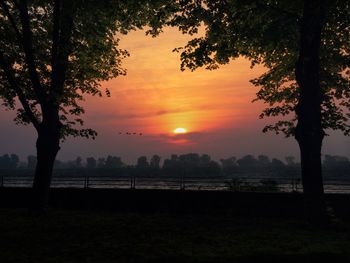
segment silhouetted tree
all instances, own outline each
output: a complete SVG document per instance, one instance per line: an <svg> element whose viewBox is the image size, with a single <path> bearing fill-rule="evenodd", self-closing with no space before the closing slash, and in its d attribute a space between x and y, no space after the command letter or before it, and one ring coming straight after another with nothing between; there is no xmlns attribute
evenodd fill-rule
<svg viewBox="0 0 350 263"><path fill-rule="evenodd" d="M73 169L77 168L76 164L76 160L68 160L66 163L66 167L69 169Z"/></svg>
<svg viewBox="0 0 350 263"><path fill-rule="evenodd" d="M257 168L259 163L257 159L252 155L249 154L249 155L244 156L241 158L237 160L237 162L241 170L246 171L256 171L256 167Z"/></svg>
<svg viewBox="0 0 350 263"><path fill-rule="evenodd" d="M264 166L262 167L267 166L270 164L270 160L268 156L264 155L260 155L258 156L259 166Z"/></svg>
<svg viewBox="0 0 350 263"><path fill-rule="evenodd" d="M137 161L136 167L142 169L148 168L149 166L149 162L148 164L147 158L146 156L142 156L138 158Z"/></svg>
<svg viewBox="0 0 350 263"><path fill-rule="evenodd" d="M65 168L65 163L60 160L56 159L54 165L54 169L61 169Z"/></svg>
<svg viewBox="0 0 350 263"><path fill-rule="evenodd" d="M17 167L19 163L19 157L15 154L7 155L9 154L5 154L2 156L0 156L0 168L3 169L13 169L17 168Z"/></svg>
<svg viewBox="0 0 350 263"><path fill-rule="evenodd" d="M106 161L105 158L98 158L97 163L97 168L104 168L105 166Z"/></svg>
<svg viewBox="0 0 350 263"><path fill-rule="evenodd" d="M170 158L171 159L165 159L163 165L162 169L164 173L174 176L177 176L182 175L181 166L181 162L180 164L179 158L176 154L172 154Z"/></svg>
<svg viewBox="0 0 350 263"><path fill-rule="evenodd" d="M3 169L7 169L11 166L10 165L11 160L9 155L8 154L4 154L4 155L0 157L0 167Z"/></svg>
<svg viewBox="0 0 350 263"><path fill-rule="evenodd" d="M27 168L30 169L35 169L37 163L37 159L36 156L30 155L27 158Z"/></svg>
<svg viewBox="0 0 350 263"><path fill-rule="evenodd" d="M350 164L349 159L347 157L339 156L325 155L324 161L324 165L330 167L339 165L343 165L345 166Z"/></svg>
<svg viewBox="0 0 350 263"><path fill-rule="evenodd" d="M159 169L160 168L160 164L161 158L159 155L153 155L150 161L150 167L155 169Z"/></svg>
<svg viewBox="0 0 350 263"><path fill-rule="evenodd" d="M285 170L286 171L285 173L287 177L293 178L293 180L296 180L296 178L300 178L300 164L296 162L295 161L295 157L293 156L286 156L285 159L287 164Z"/></svg>
<svg viewBox="0 0 350 263"><path fill-rule="evenodd" d="M295 157L293 156L286 156L285 159L287 163L287 165L291 166L295 165Z"/></svg>
<svg viewBox="0 0 350 263"><path fill-rule="evenodd" d="M206 154L200 155L197 153L187 153L189 154L178 155L180 156L175 155L171 155L170 159L164 159L163 169L162 169L164 173L177 176L213 176L221 174L221 169L220 165L216 162L212 160L210 156Z"/></svg>
<svg viewBox="0 0 350 263"><path fill-rule="evenodd" d="M76 168L81 168L82 166L82 158L78 156L75 160L74 165Z"/></svg>
<svg viewBox="0 0 350 263"><path fill-rule="evenodd" d="M108 155L110 156L107 156L105 164L105 168L120 168L124 165L120 157L112 156Z"/></svg>
<svg viewBox="0 0 350 263"><path fill-rule="evenodd" d="M334 177L343 178L347 180L349 176L350 166L350 162L348 158L347 157L339 156L325 155L324 161L323 161L325 172L325 176L330 177Z"/></svg>
<svg viewBox="0 0 350 263"><path fill-rule="evenodd" d="M200 160L200 157L198 153L189 153L187 154L183 154L178 157L178 166L180 167L181 175L190 176L197 175L196 168L199 164Z"/></svg>
<svg viewBox="0 0 350 263"><path fill-rule="evenodd" d="M186 66L192 70L205 65L209 69L217 69L219 64L229 63L230 59L244 56L252 61L252 65L262 64L268 69L266 73L251 82L261 88L257 95L257 100L263 100L271 106L264 110L260 117L281 115L290 117L292 114L292 119L282 119L275 124L265 127L264 131L272 130L295 136L300 148L303 189L312 208L307 210L316 217L324 211L321 159L321 148L326 129L338 129L350 135L349 116L346 112L350 107L350 89L348 84L350 62L349 58L350 50L349 40L350 28L350 6L347 0L329 1L316 0L292 1L281 0L277 1L253 1L190 0L186 1L178 1L180 9L170 24L177 26L185 33L192 34L198 32L199 27L204 24L205 34L190 41L182 51L181 57L183 70Z"/></svg>
<svg viewBox="0 0 350 263"><path fill-rule="evenodd" d="M214 176L221 175L221 169L220 164L215 161L210 159L212 158L207 154L202 154L199 159L199 162L197 170L200 175L209 176Z"/></svg>
<svg viewBox="0 0 350 263"><path fill-rule="evenodd" d="M31 124L36 128L38 136L36 145L37 149L37 163L33 186L33 209L41 210L47 205L49 189L54 161L60 148L60 140L68 136L96 137L96 132L90 129L77 129L76 124L83 124L83 120L79 116L85 112L79 104L84 94L101 95L101 82L126 73L121 67L121 60L129 54L118 48L118 39L114 33L125 33L132 29L139 28L148 23L157 24L167 12L163 7L163 1L133 0L129 1L107 0L103 1L91 0L60 0L44 1L10 0L0 2L0 96L5 106L13 110L17 109L16 123Z"/></svg>
<svg viewBox="0 0 350 263"><path fill-rule="evenodd" d="M238 166L236 161L236 157L229 157L231 158L224 159L220 159L221 164L222 168L223 174L227 176L230 175L235 174L233 173L237 172L237 166Z"/></svg>
<svg viewBox="0 0 350 263"><path fill-rule="evenodd" d="M96 168L97 162L95 158L93 157L89 157L87 158L86 159L86 168L91 169L92 169Z"/></svg>
<svg viewBox="0 0 350 263"><path fill-rule="evenodd" d="M217 176L222 175L222 171L220 166L218 162L212 160L205 166L204 167L204 175L207 176Z"/></svg>
<svg viewBox="0 0 350 263"><path fill-rule="evenodd" d="M200 156L200 160L199 161L201 166L207 166L209 165L211 161L211 157L207 154L204 154Z"/></svg>
<svg viewBox="0 0 350 263"><path fill-rule="evenodd" d="M150 165L148 161L146 156L140 156L137 160L137 162L135 167L136 171L136 175L146 175L146 176L150 175Z"/></svg>
<svg viewBox="0 0 350 263"><path fill-rule="evenodd" d="M285 167L285 164L280 160L276 158L273 158L271 162L272 167L275 169L280 169Z"/></svg>

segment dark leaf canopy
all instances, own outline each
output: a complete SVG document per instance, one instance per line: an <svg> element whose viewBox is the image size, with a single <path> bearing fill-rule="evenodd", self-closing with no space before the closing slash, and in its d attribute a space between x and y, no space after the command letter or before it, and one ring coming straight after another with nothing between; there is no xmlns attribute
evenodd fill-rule
<svg viewBox="0 0 350 263"><path fill-rule="evenodd" d="M203 66L210 70L218 68L220 64L225 64L240 56L246 57L251 61L251 65L261 64L265 66L267 70L263 75L250 81L255 85L260 87L256 99L265 102L267 106L260 116L260 118L282 116L281 120L265 127L264 131L272 130L278 133L282 132L288 136L293 134L296 121L294 110L298 100L298 86L295 79L295 65L298 59L299 45L299 26L302 15L303 1L271 0L179 0L177 13L169 23L173 26L179 26L182 32L193 35L202 27L205 31L205 35L193 38L185 47L175 49L181 53L181 68L193 70ZM320 74L323 97L322 108L322 124L324 129L342 130L345 135L350 135L349 113L350 105L350 70L350 2L345 0L337 0L335 1L327 1L327 15L322 36L321 51L321 70Z"/></svg>
<svg viewBox="0 0 350 263"><path fill-rule="evenodd" d="M16 122L24 124L31 123L38 129L42 123L48 107L57 107L62 125L61 133L63 138L69 135L88 137L94 137L97 133L90 129L78 129L76 125L83 125L83 120L79 117L85 112L80 104L86 94L102 96L101 82L122 75L126 75L126 71L122 66L122 60L129 55L127 51L118 47L120 36L130 31L149 25L155 29L161 24L171 12L170 5L166 5L164 1L130 0L126 1L110 0L101 1L95 0L57 0L53 1L35 0L22 0L6 1L0 0L0 96L3 106L12 110L17 110ZM106 90L108 96L110 91Z"/></svg>

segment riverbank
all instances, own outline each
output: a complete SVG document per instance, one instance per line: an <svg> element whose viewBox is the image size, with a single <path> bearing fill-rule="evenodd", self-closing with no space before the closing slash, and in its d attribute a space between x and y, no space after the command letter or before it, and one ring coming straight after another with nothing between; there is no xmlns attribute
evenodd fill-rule
<svg viewBox="0 0 350 263"><path fill-rule="evenodd" d="M227 215L180 214L162 213L126 213L98 211L56 209L50 210L46 216L33 217L28 214L26 209L0 209L0 262L154 262L277 262L348 262L350 258L350 241L348 233L329 229L318 229L302 220L252 217L239 217Z"/></svg>
<svg viewBox="0 0 350 263"><path fill-rule="evenodd" d="M96 189L52 188L50 194L50 207L61 209L81 209L111 211L133 213L157 213L159 212L181 214L224 214L238 216L257 216L291 218L304 218L305 213L304 198L303 194L297 193L292 193L274 192L268 193L246 192L218 191L164 190L128 189ZM0 188L0 208L24 208L29 206L31 192L31 188ZM350 195L344 194L326 194L325 197L329 206L333 208L333 213L342 218L350 218Z"/></svg>

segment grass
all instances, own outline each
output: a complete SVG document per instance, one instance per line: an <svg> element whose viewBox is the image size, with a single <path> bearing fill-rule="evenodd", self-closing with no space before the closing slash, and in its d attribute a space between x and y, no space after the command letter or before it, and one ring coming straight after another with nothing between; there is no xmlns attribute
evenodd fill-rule
<svg viewBox="0 0 350 263"><path fill-rule="evenodd" d="M318 229L305 222L292 220L264 218L243 218L227 216L154 214L132 214L90 211L51 210L46 216L32 217L25 210L15 209L0 209L0 262L133 262L265 262L318 262L323 259L333 262L349 262L350 256L350 240L347 232L328 229Z"/></svg>

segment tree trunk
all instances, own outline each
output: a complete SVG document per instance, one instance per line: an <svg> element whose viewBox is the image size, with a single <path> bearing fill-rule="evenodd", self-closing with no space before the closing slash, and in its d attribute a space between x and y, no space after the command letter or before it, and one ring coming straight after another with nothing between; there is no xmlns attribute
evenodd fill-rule
<svg viewBox="0 0 350 263"><path fill-rule="evenodd" d="M322 219L325 214L325 208L323 196L324 191L323 187L321 155L322 143L324 136L321 119L321 110L322 94L320 84L319 72L320 66L320 54L321 36L324 14L323 0L305 0L303 16L300 26L300 44L299 57L296 66L296 79L300 88L299 102L296 108L296 113L298 117L298 123L296 129L295 137L299 144L301 156L301 163L303 190L306 200L308 217L313 220Z"/></svg>
<svg viewBox="0 0 350 263"><path fill-rule="evenodd" d="M36 145L37 149L37 162L34 180L33 182L32 209L35 212L41 213L45 211L48 205L49 192L52 176L53 168L56 156L60 148L59 145L60 142L59 129L53 132L51 129L44 128L39 131Z"/></svg>

